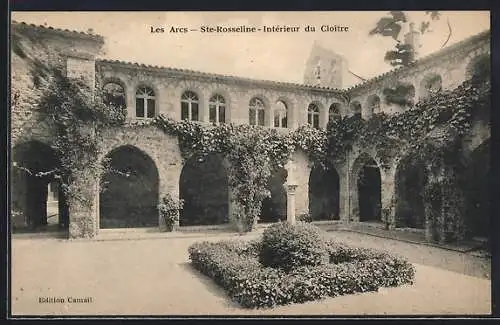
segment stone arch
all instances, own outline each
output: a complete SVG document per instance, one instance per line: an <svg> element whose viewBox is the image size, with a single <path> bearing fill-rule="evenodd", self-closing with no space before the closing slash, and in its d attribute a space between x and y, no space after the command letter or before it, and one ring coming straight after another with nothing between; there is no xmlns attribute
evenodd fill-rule
<svg viewBox="0 0 500 325"><path fill-rule="evenodd" d="M248 107L248 111L249 123L251 125L258 125L265 126L269 125L271 107L268 99L264 96L260 94L254 94L247 103Z"/></svg>
<svg viewBox="0 0 500 325"><path fill-rule="evenodd" d="M382 184L380 165L371 156L366 153L362 153L355 159L351 169L350 177L352 181L350 182L351 214L354 219L360 221L367 221L376 222L381 221L382 216L381 213L381 182Z"/></svg>
<svg viewBox="0 0 500 325"><path fill-rule="evenodd" d="M398 163L396 168L395 183L395 227L424 229L425 223L424 188L427 181L427 169L423 162L416 159L415 155L409 154L401 158Z"/></svg>
<svg viewBox="0 0 500 325"><path fill-rule="evenodd" d="M473 78L482 81L489 80L491 77L491 55L484 53L486 54L481 54L470 59L467 65L465 71L465 80Z"/></svg>
<svg viewBox="0 0 500 325"><path fill-rule="evenodd" d="M267 188L270 192L270 197L265 198L262 203L261 213L259 219L259 223L268 223L286 220L287 214L287 204L286 181L288 174L287 170L283 167L279 167L271 170L271 176L268 181Z"/></svg>
<svg viewBox="0 0 500 325"><path fill-rule="evenodd" d="M40 230L54 228L68 229L69 219L69 211L65 196L61 186L60 176L59 172L61 167L59 158L54 150L48 145L36 140L30 140L14 146L12 152L12 159L13 165L11 179L11 207L13 215L12 225L14 231L21 229L29 229Z"/></svg>
<svg viewBox="0 0 500 325"><path fill-rule="evenodd" d="M441 75L436 73L431 73L426 75L425 75L421 81L419 87L419 95L420 99L423 99L441 91L442 91L443 87L443 81Z"/></svg>
<svg viewBox="0 0 500 325"><path fill-rule="evenodd" d="M103 100L105 105L112 105L115 107L122 109L127 109L127 90L125 85L120 79L116 78L107 78L103 83L102 89L103 95Z"/></svg>
<svg viewBox="0 0 500 325"><path fill-rule="evenodd" d="M360 102L358 101L354 101L348 106L350 107L350 111L352 115L357 115L361 116L362 112L362 106Z"/></svg>
<svg viewBox="0 0 500 325"><path fill-rule="evenodd" d="M210 154L203 157L193 156L186 161L182 169L179 181L179 195L180 199L184 200L184 207L180 214L180 226L212 225L229 223L229 192L227 162L220 154Z"/></svg>
<svg viewBox="0 0 500 325"><path fill-rule="evenodd" d="M466 224L470 237L477 237L490 238L490 233L491 223L490 219L491 213L490 202L491 198L490 193L490 179L491 175L490 170L490 151L491 142L488 138L472 152L469 156L464 177L464 190L466 205Z"/></svg>
<svg viewBox="0 0 500 325"><path fill-rule="evenodd" d="M327 169L320 165L316 165L312 167L309 178L309 213L313 221L316 220L339 220L340 196L340 178L336 169L332 166L328 166Z"/></svg>
<svg viewBox="0 0 500 325"><path fill-rule="evenodd" d="M385 85L382 92L384 99L384 111L389 114L394 113L399 113L407 108L412 106L415 102L416 93L416 89L414 85L407 81L403 80L401 81L397 81Z"/></svg>
<svg viewBox="0 0 500 325"><path fill-rule="evenodd" d="M289 127L290 115L291 109L289 101L281 97L279 97L276 101L274 105L272 110L273 118L273 127L287 128Z"/></svg>
<svg viewBox="0 0 500 325"><path fill-rule="evenodd" d="M379 96L375 94L371 94L373 95L368 96L365 106L362 113L362 118L367 119L371 118L373 114L377 114L381 112L381 101Z"/></svg>
<svg viewBox="0 0 500 325"><path fill-rule="evenodd" d="M341 119L342 115L342 104L337 102L335 102L330 105L328 113L328 121L330 122L336 120Z"/></svg>
<svg viewBox="0 0 500 325"><path fill-rule="evenodd" d="M154 161L148 154L134 146L130 145L122 145L111 150L106 156L109 168L101 178L101 191L99 197L99 228L106 228L154 227L159 226L159 220L157 208L159 197L159 173L156 165Z"/></svg>

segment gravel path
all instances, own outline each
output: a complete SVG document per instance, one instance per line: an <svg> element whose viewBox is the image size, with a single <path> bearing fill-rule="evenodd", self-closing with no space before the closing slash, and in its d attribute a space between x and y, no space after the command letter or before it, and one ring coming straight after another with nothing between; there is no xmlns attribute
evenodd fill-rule
<svg viewBox="0 0 500 325"><path fill-rule="evenodd" d="M416 264L416 283L412 286L384 289L378 292L344 296L325 300L264 310L246 310L229 301L225 293L208 278L193 270L188 263L187 248L191 243L204 239L200 237L119 241L64 241L53 239L13 239L12 244L12 315L294 315L320 315L441 314L489 314L491 310L491 284L489 280L427 266ZM447 264L458 266L461 259L452 257L453 251L440 256L432 248L400 243L396 244L379 238L357 234L340 232L331 234L336 238L365 246L375 245L392 250L396 253L406 253L412 262L419 263L422 259L430 264L442 257ZM69 303L65 300L69 297L92 297L92 303ZM60 303L39 303L39 297L62 297L65 301ZM211 241L227 239L228 235L207 238ZM471 266L463 266L463 270L469 270ZM428 253L432 257L422 256Z"/></svg>
<svg viewBox="0 0 500 325"><path fill-rule="evenodd" d="M336 240L352 245L374 248L385 250L393 254L401 255L411 262L428 266L437 267L442 269L482 278L491 279L491 259L474 256L469 253L462 253L431 246L410 243L347 231L332 231L328 234Z"/></svg>

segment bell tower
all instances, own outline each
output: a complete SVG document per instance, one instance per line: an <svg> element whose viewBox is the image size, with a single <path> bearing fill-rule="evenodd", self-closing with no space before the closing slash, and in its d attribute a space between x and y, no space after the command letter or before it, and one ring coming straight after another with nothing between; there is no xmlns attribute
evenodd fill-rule
<svg viewBox="0 0 500 325"><path fill-rule="evenodd" d="M348 70L347 60L340 55L322 46L316 41L315 41L312 47L308 60L307 59L304 75L304 83L313 86L336 88L340 89L344 86L345 80L344 80Z"/></svg>

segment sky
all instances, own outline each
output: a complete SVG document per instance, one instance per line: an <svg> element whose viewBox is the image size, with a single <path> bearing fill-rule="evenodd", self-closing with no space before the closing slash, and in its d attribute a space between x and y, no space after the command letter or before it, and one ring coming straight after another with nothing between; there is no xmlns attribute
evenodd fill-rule
<svg viewBox="0 0 500 325"><path fill-rule="evenodd" d="M101 58L120 60L169 67L188 69L251 78L302 83L305 65L314 41L346 58L351 71L364 78L370 78L392 69L383 59L385 52L393 47L394 42L390 37L370 36L369 32L380 18L389 14L385 11L346 12L342 11L317 11L313 12L12 12L12 19L16 21L80 31L92 30L106 39ZM431 31L421 37L420 57L439 50L449 35L448 20L452 30L447 46L490 28L490 13L486 11L441 11L440 19L431 23ZM204 25L239 26L299 26L302 30L297 33L241 33L217 34L200 33L199 28ZM420 22L429 19L423 11L408 12L409 19L419 26ZM348 32L322 32L318 29L323 25L336 26L348 26ZM199 30L186 33L172 33L168 31L173 26ZM316 26L316 32L303 32L306 25ZM151 28L164 27L165 33L151 33ZM359 81L353 78L346 81L345 88ZM402 30L401 37L408 31Z"/></svg>

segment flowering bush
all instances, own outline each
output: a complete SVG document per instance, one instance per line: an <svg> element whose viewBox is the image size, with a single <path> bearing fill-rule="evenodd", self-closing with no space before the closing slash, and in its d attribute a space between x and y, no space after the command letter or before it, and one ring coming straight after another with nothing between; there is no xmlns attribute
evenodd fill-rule
<svg viewBox="0 0 500 325"><path fill-rule="evenodd" d="M173 231L174 225L178 224L179 220L179 210L183 209L184 200L177 200L173 199L169 192L163 197L161 201L158 205L158 209L160 216L164 221L166 226L166 231Z"/></svg>
<svg viewBox="0 0 500 325"><path fill-rule="evenodd" d="M302 213L297 216L297 221L301 222L305 222L309 223L312 222L312 215L311 217L310 213L304 212L306 213Z"/></svg>

